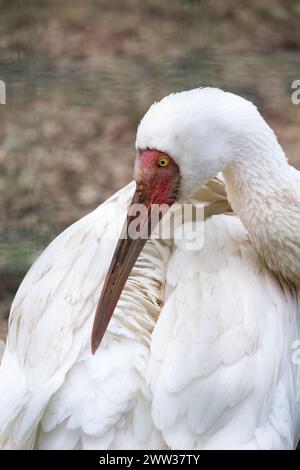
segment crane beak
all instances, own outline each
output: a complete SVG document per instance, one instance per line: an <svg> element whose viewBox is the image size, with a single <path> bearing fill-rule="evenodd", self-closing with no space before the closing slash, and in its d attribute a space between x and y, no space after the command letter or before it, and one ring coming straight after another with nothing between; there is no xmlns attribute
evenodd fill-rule
<svg viewBox="0 0 300 470"><path fill-rule="evenodd" d="M151 233L152 217L151 205L144 190L138 186L133 196L123 228L119 239L105 280L97 307L93 325L91 341L91 350L94 355L100 344L121 294L130 273L138 257ZM137 217L130 215L132 206L136 204L143 204L147 209L143 214L142 218L139 217L139 237L130 238L129 233L129 227L131 222ZM159 218L163 215L162 213Z"/></svg>

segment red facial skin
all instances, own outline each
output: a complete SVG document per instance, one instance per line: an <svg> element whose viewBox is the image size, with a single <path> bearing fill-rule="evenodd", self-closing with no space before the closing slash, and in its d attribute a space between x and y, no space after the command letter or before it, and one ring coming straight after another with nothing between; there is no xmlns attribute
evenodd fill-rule
<svg viewBox="0 0 300 470"><path fill-rule="evenodd" d="M154 150L147 149L140 152L136 158L134 175L137 183L137 187L145 194L145 200L149 204L166 204L170 206L174 203L178 190L180 174L178 165L174 161L167 153ZM169 160L169 165L165 167L158 166L158 160L162 157L167 157Z"/></svg>

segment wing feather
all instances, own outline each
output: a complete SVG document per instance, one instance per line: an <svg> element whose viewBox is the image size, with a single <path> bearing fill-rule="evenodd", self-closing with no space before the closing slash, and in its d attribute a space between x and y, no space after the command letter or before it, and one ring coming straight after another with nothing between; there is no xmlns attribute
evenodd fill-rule
<svg viewBox="0 0 300 470"><path fill-rule="evenodd" d="M133 419L134 405L149 399L145 378L151 334L162 303L163 259L168 256L169 248L155 241L148 243L127 283L102 346L94 357L90 354L90 339L91 325L100 289L109 265L134 189L134 184L130 184L91 213L70 227L53 241L34 264L23 281L12 305L7 343L0 371L0 442L2 447L17 448L34 445L39 426L37 445L41 447L54 446L62 439L62 445L82 446L89 448L97 444L99 448L113 445L125 418L130 424L132 446L139 445L134 429L139 429L140 418ZM150 433L145 429L144 436Z"/></svg>
<svg viewBox="0 0 300 470"><path fill-rule="evenodd" d="M299 398L296 391L300 386L299 368L290 360L291 344L299 335L299 308L296 292L279 283L278 279L268 270L253 247L241 222L231 215L215 215L205 222L205 245L200 251L186 251L183 240L178 240L168 266L167 281L173 289L163 308L152 337L151 356L148 374L153 394L152 413L155 425L162 433L168 445L173 448L199 449L206 448L291 448L295 445L300 419Z"/></svg>

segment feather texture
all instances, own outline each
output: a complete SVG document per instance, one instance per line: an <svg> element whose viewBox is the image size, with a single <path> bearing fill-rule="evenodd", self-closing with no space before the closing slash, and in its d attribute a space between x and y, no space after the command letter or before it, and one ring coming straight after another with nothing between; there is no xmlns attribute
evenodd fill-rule
<svg viewBox="0 0 300 470"><path fill-rule="evenodd" d="M298 299L294 290L282 285L264 264L251 243L241 222L234 215L221 215L231 211L222 181L214 179L190 200L195 203L203 202L205 217L205 243L202 250L186 252L185 241L174 237L173 241L151 240L147 243L128 280L102 345L93 357L90 352L91 323L98 296L134 186L129 185L93 212L65 231L48 247L28 273L19 290L12 307L8 339L0 374L0 441L3 448L119 449L152 448L194 449L211 448L294 448L299 432L299 372L290 359L290 345L299 333ZM118 222L115 227L111 222L113 213Z"/></svg>

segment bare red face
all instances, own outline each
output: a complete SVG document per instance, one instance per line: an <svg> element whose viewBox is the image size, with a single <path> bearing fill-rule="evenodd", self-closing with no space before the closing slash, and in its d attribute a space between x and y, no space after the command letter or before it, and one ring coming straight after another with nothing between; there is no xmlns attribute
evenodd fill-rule
<svg viewBox="0 0 300 470"><path fill-rule="evenodd" d="M152 206L155 205L163 206L168 209L174 203L177 196L180 176L179 168L169 155L160 151L147 149L140 152L136 158L135 169L135 178L137 185L122 232L121 236L118 242L102 290L95 316L92 334L92 352L95 353L103 337L127 279L139 255L147 240L142 234L145 234L145 228L148 237L158 220L155 219L155 224L151 223L154 220ZM141 236L136 238L130 237L130 225L136 217L131 215L131 210L135 204L143 205L145 209L142 218L139 222ZM167 210L165 209L160 213L162 214Z"/></svg>
<svg viewBox="0 0 300 470"><path fill-rule="evenodd" d="M178 192L179 180L180 175L178 166L168 154L155 150L151 150L147 149L140 152L136 158L135 169L135 178L138 187L144 191L150 204L166 204L170 206L174 203Z"/></svg>

